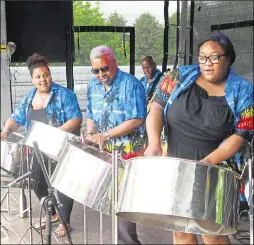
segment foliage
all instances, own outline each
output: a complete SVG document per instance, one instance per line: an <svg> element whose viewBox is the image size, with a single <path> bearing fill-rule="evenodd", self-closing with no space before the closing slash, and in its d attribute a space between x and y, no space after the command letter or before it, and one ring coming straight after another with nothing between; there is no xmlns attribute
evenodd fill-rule
<svg viewBox="0 0 254 245"><path fill-rule="evenodd" d="M116 11L110 15L107 21L106 20L107 25L112 26L126 26L127 21L125 20L123 16L119 14Z"/></svg>
<svg viewBox="0 0 254 245"><path fill-rule="evenodd" d="M110 47L114 50L118 64L119 65L129 65L130 49L129 33L113 33L101 32L93 33L89 32L81 33L74 33L75 49L75 65L90 65L89 55L92 48L99 45L106 45ZM134 24L135 28L135 57L136 65L139 65L143 56L148 55L153 55L158 65L161 64L163 57L163 25L159 23L154 16L149 13L144 13L136 19ZM73 1L74 19L74 26L126 26L127 20L121 15L115 11L108 18L104 18L104 15L100 8L100 1L93 2L87 1ZM169 34L170 35L169 42L169 54L175 55L175 41L176 31L171 31L177 29L174 27L170 27ZM170 23L176 24L176 13L169 18Z"/></svg>
<svg viewBox="0 0 254 245"><path fill-rule="evenodd" d="M135 28L136 36L135 44L135 49L136 57L135 57L137 64L140 64L140 62L143 56L148 55L152 55L157 62L158 63L162 62L163 54L162 55L163 47L163 27L154 16L153 16L149 13L143 13L138 19L137 17L134 24Z"/></svg>

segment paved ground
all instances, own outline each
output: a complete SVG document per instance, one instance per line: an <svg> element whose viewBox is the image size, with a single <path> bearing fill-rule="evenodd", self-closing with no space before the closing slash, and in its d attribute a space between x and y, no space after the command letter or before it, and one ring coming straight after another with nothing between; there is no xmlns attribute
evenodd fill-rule
<svg viewBox="0 0 254 245"><path fill-rule="evenodd" d="M142 244L172 244L172 232L138 225L138 232L139 238ZM71 223L73 228L72 237L73 244L84 244L83 219L83 206L75 201L71 219ZM88 208L88 244L99 244L99 213L93 210ZM24 244L12 230L10 226L3 217L3 215L10 220L12 218L19 213L17 210L13 210L9 213L2 213L1 218L1 222L8 230L8 236L1 230L1 244ZM103 215L103 240L104 244L111 244L111 216ZM29 226L29 218L22 218L18 217L17 219L13 220L11 224L20 236L22 236ZM40 204L32 191L32 208L33 225L39 221ZM33 244L39 244L41 240L39 235L36 231L32 229L33 233ZM248 230L248 221L244 220L241 220L239 226L239 230ZM68 244L66 239L60 240L56 240L53 234L52 243L57 244ZM18 199L20 189L12 188L11 191L14 197ZM30 238L30 229L25 236L24 241L29 244ZM18 204L11 200L11 209L18 208ZM232 244L240 244L240 241L231 237ZM250 240L246 239L241 241L241 243L248 244ZM3 210L6 206L6 199L1 206ZM57 224L53 224L53 228L56 230ZM202 244L202 240L199 236L199 243ZM2 189L1 196L4 193Z"/></svg>

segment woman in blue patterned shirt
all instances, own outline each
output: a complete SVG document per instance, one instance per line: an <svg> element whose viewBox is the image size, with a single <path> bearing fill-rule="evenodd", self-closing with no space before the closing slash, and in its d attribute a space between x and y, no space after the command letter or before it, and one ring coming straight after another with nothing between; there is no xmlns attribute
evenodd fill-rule
<svg viewBox="0 0 254 245"><path fill-rule="evenodd" d="M47 60L45 57L38 54L34 54L28 58L27 63L31 76L34 87L27 93L16 107L10 118L6 122L3 130L1 133L1 140L6 139L10 133L16 131L20 126L24 126L26 132L32 120L39 121L58 128L64 131L69 132L79 129L82 122L82 114L75 93L64 87L53 82ZM39 174L35 177L38 179L38 183L34 189L35 193L40 201L41 197L48 196L47 188L47 184L43 174L39 169ZM63 205L62 212L67 224L70 224L70 215L73 204L73 200L61 193L59 193L59 197ZM65 234L62 223L60 224L56 232L60 236L64 236ZM46 219L44 218L41 224L36 225L37 228L45 228L46 224ZM57 222L59 218L53 209L52 222ZM47 165L48 159L44 154L44 159L45 165ZM32 167L39 166L38 163L34 162ZM35 157L33 161L38 161ZM35 172L34 168L32 171Z"/></svg>

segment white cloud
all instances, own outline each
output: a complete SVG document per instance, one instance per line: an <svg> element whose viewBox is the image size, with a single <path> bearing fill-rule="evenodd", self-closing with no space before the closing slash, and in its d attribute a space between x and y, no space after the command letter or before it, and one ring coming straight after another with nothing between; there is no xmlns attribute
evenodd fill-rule
<svg viewBox="0 0 254 245"><path fill-rule="evenodd" d="M100 10L104 13L104 17L108 17L111 13L115 12L115 11L122 15L127 21L127 25L132 25L139 16L144 13L149 13L156 17L156 18L162 25L164 22L164 1L100 1ZM175 12L176 12L176 1L169 1L169 16Z"/></svg>

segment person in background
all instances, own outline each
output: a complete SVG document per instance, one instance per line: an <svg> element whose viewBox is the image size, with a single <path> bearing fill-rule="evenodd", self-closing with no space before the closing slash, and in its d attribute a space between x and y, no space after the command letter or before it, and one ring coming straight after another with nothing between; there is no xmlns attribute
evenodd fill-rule
<svg viewBox="0 0 254 245"><path fill-rule="evenodd" d="M27 63L34 87L27 93L16 107L10 117L6 122L2 132L1 133L1 140L7 139L9 134L17 130L21 126L25 126L25 133L27 132L32 120L38 121L58 128L67 132L72 132L80 128L82 121L82 114L75 93L68 89L52 81L51 73L49 68L47 58L36 53L28 58ZM61 211L71 231L70 222L70 216L73 204L73 200L59 192L59 198L63 206ZM33 190L40 201L42 197L48 196L47 185L45 178L41 170L38 170L38 184ZM63 224L60 224L55 233L60 236L66 236ZM36 224L35 227L43 229L46 225L46 217L44 217L41 223ZM52 223L56 222L60 219L53 208L52 217ZM44 163L48 169L48 162L49 158L44 154ZM40 165L39 164L36 157L34 157L33 168Z"/></svg>
<svg viewBox="0 0 254 245"><path fill-rule="evenodd" d="M141 61L142 63L142 69L145 75L145 76L140 79L140 81L142 84L146 92L147 113L149 113L151 106L152 103L158 91L160 82L163 76L163 75L159 69L157 69L157 65L152 56L144 56ZM163 156L167 156L167 149L168 145L167 143L166 136L165 127L163 127L161 138L162 144ZM145 137L145 146L149 145L148 144L147 137Z"/></svg>
<svg viewBox="0 0 254 245"><path fill-rule="evenodd" d="M91 72L95 75L88 84L87 93L87 132L86 139L97 144L101 143L104 147L105 151L112 152L113 149L117 149L123 159L127 160L134 157L143 155L144 151L144 124L146 116L146 109L145 92L142 85L133 75L125 73L119 69L112 49L106 46L99 46L91 49L90 58L92 68ZM140 244L137 235L136 224L119 218L119 244Z"/></svg>
<svg viewBox="0 0 254 245"><path fill-rule="evenodd" d="M148 104L152 97L154 93L157 89L158 88L160 79L162 75L161 71L158 68L157 70L157 65L152 56L144 56L141 61L143 71L145 76L143 76L140 80L146 92L146 98L147 104Z"/></svg>
<svg viewBox="0 0 254 245"><path fill-rule="evenodd" d="M244 139L250 139L253 134L253 117L254 113L253 98L253 86L246 80L236 74L231 66L235 60L235 53L234 48L229 38L219 31L214 31L207 35L204 39L198 46L198 60L199 64L195 65L182 66L166 74L160 84L160 88L153 102L146 121L149 145L145 153L146 156L160 156L162 152L160 141L160 134L165 121L168 128L167 138L169 143L168 150L169 157L181 158L200 161L210 164L215 165L233 156L239 151ZM173 236L174 244L199 244L195 234L174 231ZM229 236L223 235L202 235L205 244L230 244Z"/></svg>

